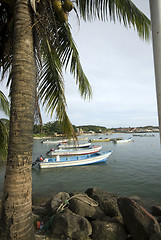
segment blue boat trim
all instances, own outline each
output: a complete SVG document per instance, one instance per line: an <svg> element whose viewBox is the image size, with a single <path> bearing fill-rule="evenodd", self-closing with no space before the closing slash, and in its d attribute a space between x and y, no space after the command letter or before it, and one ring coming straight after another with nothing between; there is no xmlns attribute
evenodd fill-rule
<svg viewBox="0 0 161 240"><path fill-rule="evenodd" d="M63 167L80 166L88 165L98 163L105 162L109 156L110 156L113 151L110 151L106 152L99 152L86 155L74 156L62 157L58 156L53 158L46 158L41 162L38 163L40 168L44 168Z"/></svg>

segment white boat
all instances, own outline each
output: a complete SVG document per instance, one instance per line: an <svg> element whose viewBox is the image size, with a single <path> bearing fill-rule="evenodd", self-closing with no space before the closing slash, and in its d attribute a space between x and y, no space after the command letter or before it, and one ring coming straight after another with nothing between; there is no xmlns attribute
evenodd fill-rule
<svg viewBox="0 0 161 240"><path fill-rule="evenodd" d="M65 143L67 143L68 140L64 139L59 139L61 140L44 140L40 143L54 144Z"/></svg>
<svg viewBox="0 0 161 240"><path fill-rule="evenodd" d="M88 155L75 156L65 157L60 157L59 155L54 158L47 158L43 159L43 157L38 158L33 165L34 166L38 166L41 168L50 168L65 167L80 166L92 164L103 162L105 162L110 155L111 155L112 151L107 151L109 152L103 152L95 153Z"/></svg>
<svg viewBox="0 0 161 240"><path fill-rule="evenodd" d="M79 144L81 143L69 144L65 143L61 144L60 142L59 147L60 148L64 148L62 149L66 148L70 149L71 148L86 148L91 146L91 143L85 143Z"/></svg>
<svg viewBox="0 0 161 240"><path fill-rule="evenodd" d="M107 138L103 139L104 138L100 138L98 139L91 139L90 142L108 142L112 139L111 138Z"/></svg>
<svg viewBox="0 0 161 240"><path fill-rule="evenodd" d="M102 148L102 146L94 146L90 148L84 148L86 149L82 148L66 149L58 149L52 150L54 149L49 150L46 154L50 156L56 156L58 155L63 156L67 156L82 155L90 154L100 151Z"/></svg>
<svg viewBox="0 0 161 240"><path fill-rule="evenodd" d="M85 138L78 138L79 141L88 140L88 137L83 137Z"/></svg>
<svg viewBox="0 0 161 240"><path fill-rule="evenodd" d="M131 141L133 139L131 137L127 139L124 139L116 140L113 142L118 143L126 143Z"/></svg>

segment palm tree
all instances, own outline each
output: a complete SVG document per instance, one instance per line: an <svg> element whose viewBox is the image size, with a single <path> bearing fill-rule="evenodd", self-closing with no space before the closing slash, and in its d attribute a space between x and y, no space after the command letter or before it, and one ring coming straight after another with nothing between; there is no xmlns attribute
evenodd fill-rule
<svg viewBox="0 0 161 240"><path fill-rule="evenodd" d="M8 130L9 120L4 118L1 118L0 121L0 160L2 160L2 158L6 158L7 154L8 144L8 132L9 132ZM0 110L4 112L8 117L9 115L9 103L6 97L2 91L0 91Z"/></svg>
<svg viewBox="0 0 161 240"><path fill-rule="evenodd" d="M70 71L75 77L82 95L84 97L90 96L91 90L90 86L81 66L76 48L70 32L70 27L67 21L67 13L63 9L61 4L61 11L56 12L55 7L49 0L45 0L37 1L36 6L34 0L30 0L33 9L32 12L28 0L1 0L1 5L11 3L14 10L14 15L11 7L4 10L4 15L8 17L5 23L10 31L5 32L6 39L12 39L12 26L14 26L13 37L13 44L5 47L1 58L4 72L13 67L8 79L12 79L11 90L11 105L9 145L2 204L1 238L30 240L34 239L33 228L32 224L31 197L32 192L31 187L31 174L33 125L35 104L35 92L38 77L38 91L39 97L51 113L56 109L57 116L64 124L66 132L72 131L71 125L68 117L66 113L66 102L64 94L64 86L62 72L62 67L70 66ZM76 0L75 4L83 19L88 20L98 18L105 21L109 16L110 20L116 20L123 21L125 26L133 26L137 31L139 35L145 38L149 36L150 22L135 6L130 0L115 1L113 0L92 1L82 0L80 1ZM12 22L12 16L14 16L14 22ZM64 0L63 5L67 1Z"/></svg>

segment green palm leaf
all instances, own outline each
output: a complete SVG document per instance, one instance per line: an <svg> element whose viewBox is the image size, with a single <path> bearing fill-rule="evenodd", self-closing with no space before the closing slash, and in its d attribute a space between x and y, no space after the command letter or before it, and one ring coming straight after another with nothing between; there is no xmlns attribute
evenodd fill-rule
<svg viewBox="0 0 161 240"><path fill-rule="evenodd" d="M8 142L9 132L9 120L5 119L0 119L0 155L5 158L7 155ZM9 115L9 103L6 97L2 91L0 91L0 110L2 110L8 117Z"/></svg>
<svg viewBox="0 0 161 240"><path fill-rule="evenodd" d="M44 50L43 53L43 64L40 72L39 73L39 79L40 81L38 89L40 100L42 100L44 106L45 105L48 112L52 112L51 113L52 116L53 112L57 105L59 100L65 104L66 106L66 102L64 92L64 85L62 71L61 67L61 63L57 54L55 50L56 49L51 46L50 46L48 41L46 38L46 44L42 43L44 44L42 49Z"/></svg>
<svg viewBox="0 0 161 240"><path fill-rule="evenodd" d="M43 55L43 65L41 71L39 72L40 76L40 83L38 88L39 96L39 97L43 104L44 105L46 106L46 110L51 113L51 117L54 112L54 110L56 111L56 115L62 127L63 132L70 137L75 135L74 130L66 112L66 101L64 93L64 84L62 72L62 66L58 55L55 49L52 45L49 45L49 42L46 38L46 44L42 46L44 50Z"/></svg>
<svg viewBox="0 0 161 240"><path fill-rule="evenodd" d="M9 115L9 103L6 97L3 93L4 92L0 91L0 108L3 112L4 110L4 112L8 117Z"/></svg>
<svg viewBox="0 0 161 240"><path fill-rule="evenodd" d="M79 54L75 45L70 29L69 24L65 24L59 31L60 46L59 47L58 52L60 53L60 57L64 66L66 70L69 65L70 71L70 73L73 74L73 75L76 80L76 84L80 85L79 86L79 90L82 98L83 97L84 97L84 99L89 98L90 99L92 95L92 90L89 82L82 68L80 61Z"/></svg>
<svg viewBox="0 0 161 240"><path fill-rule="evenodd" d="M111 20L116 21L116 18L119 22L123 22L125 26L125 27L129 27L133 26L137 31L140 37L145 38L143 39L148 39L150 34L150 21L135 5L131 0L80 0L76 0L76 4L80 12L81 17L86 21L88 20L90 21L95 19L104 20L102 21Z"/></svg>
<svg viewBox="0 0 161 240"><path fill-rule="evenodd" d="M9 120L5 119L0 119L0 155L5 158L6 158L7 154L8 145L9 129Z"/></svg>

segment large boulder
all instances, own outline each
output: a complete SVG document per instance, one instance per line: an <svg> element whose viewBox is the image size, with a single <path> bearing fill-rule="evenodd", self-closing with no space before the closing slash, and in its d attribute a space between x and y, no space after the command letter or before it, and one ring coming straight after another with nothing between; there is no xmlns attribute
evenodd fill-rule
<svg viewBox="0 0 161 240"><path fill-rule="evenodd" d="M155 205L157 206L152 206L152 214L155 216L161 216L161 206Z"/></svg>
<svg viewBox="0 0 161 240"><path fill-rule="evenodd" d="M55 195L51 201L51 208L53 213L57 213L55 212L59 209L58 208L61 210L61 205L62 207L66 200L70 198L70 195L68 193L64 192L59 192L59 193Z"/></svg>
<svg viewBox="0 0 161 240"><path fill-rule="evenodd" d="M85 194L83 195L79 195L73 196L69 202L69 209L76 214L77 214L83 217L94 219L101 219L105 217L105 215L102 210L98 207L98 205L93 199L89 197Z"/></svg>
<svg viewBox="0 0 161 240"><path fill-rule="evenodd" d="M117 202L118 197L116 195L108 193L108 192L101 190L97 188L90 188L86 190L86 194L93 199L98 202L98 204L101 210L108 216L112 217L119 216L120 214L120 213Z"/></svg>
<svg viewBox="0 0 161 240"><path fill-rule="evenodd" d="M45 216L49 214L47 209L45 207L39 206L32 206L32 210L33 214L41 216Z"/></svg>
<svg viewBox="0 0 161 240"><path fill-rule="evenodd" d="M134 201L128 198L119 198L118 201L118 205L123 218L125 224L129 232L132 236L133 240L149 240L150 238L153 239L152 236L157 235L157 240L160 235L160 227L158 223L154 217L142 207L140 206Z"/></svg>
<svg viewBox="0 0 161 240"><path fill-rule="evenodd" d="M157 233L153 234L149 240L161 240L161 235Z"/></svg>
<svg viewBox="0 0 161 240"><path fill-rule="evenodd" d="M60 239L64 236L74 239L80 240L78 239L84 239L91 235L92 231L92 227L88 220L85 218L73 213L73 212L68 209L65 209L65 211L60 213L57 213L54 217L54 219L52 227L52 232L54 236L59 238Z"/></svg>
<svg viewBox="0 0 161 240"><path fill-rule="evenodd" d="M126 240L127 238L127 233L123 225L118 224L113 222L108 222L96 220L94 221L92 221L92 240Z"/></svg>

